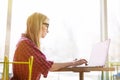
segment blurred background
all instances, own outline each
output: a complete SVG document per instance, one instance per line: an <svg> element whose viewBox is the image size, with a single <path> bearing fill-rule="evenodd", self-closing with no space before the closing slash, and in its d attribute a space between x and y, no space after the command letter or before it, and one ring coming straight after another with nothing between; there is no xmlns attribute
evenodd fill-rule
<svg viewBox="0 0 120 80"><path fill-rule="evenodd" d="M108 61L115 62L120 62L120 57L119 59L120 53L120 0L69 0L0 0L0 52L0 60L2 61L5 55L7 55L12 62L13 59L14 51L17 43L20 38L21 34L25 31L26 27L26 21L28 16L35 12L39 12L44 14L48 16L50 20L49 32L46 37L46 38L42 39L42 50L49 60L52 60L56 62L62 62L74 60L76 58L84 58L88 60L91 52L92 46L96 43L100 41L102 41L106 39L111 39L110 49L109 50ZM42 78L42 80L67 80L65 79L74 80L72 79L78 80L79 78L78 79L79 74L78 73L66 72L50 72L47 78ZM101 80L101 72L92 72L84 74L86 75L85 80ZM10 66L10 72L12 72L12 66ZM0 66L1 69L3 67L1 66Z"/></svg>

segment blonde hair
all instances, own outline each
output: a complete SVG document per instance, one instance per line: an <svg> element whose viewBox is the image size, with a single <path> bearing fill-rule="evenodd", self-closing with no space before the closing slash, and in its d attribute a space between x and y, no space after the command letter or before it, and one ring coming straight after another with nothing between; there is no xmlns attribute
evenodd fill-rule
<svg viewBox="0 0 120 80"><path fill-rule="evenodd" d="M39 49L40 47L40 34L42 30L42 25L45 20L48 19L47 16L46 16L43 14L35 12L36 13L34 13L30 16L28 17L27 21L27 25L26 34L25 32L26 37L27 37L33 41Z"/></svg>

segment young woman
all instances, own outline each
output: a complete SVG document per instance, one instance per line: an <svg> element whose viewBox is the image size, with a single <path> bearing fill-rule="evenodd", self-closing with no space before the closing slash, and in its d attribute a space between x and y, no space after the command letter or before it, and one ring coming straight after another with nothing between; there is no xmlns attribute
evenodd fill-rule
<svg viewBox="0 0 120 80"><path fill-rule="evenodd" d="M52 61L47 60L45 54L41 52L40 47L40 38L44 38L48 32L49 22L49 21L48 17L43 14L39 13L35 12L37 13L34 13L28 17L27 22L27 28L25 33L23 33L18 43L15 51L14 58L13 60L16 61L28 61L28 58L29 60L30 56L33 56L34 58L33 63L32 76L32 80L40 80L41 75L44 75L42 76L47 77L48 72L51 71L57 70L65 67L81 65L82 64L87 64L87 61L84 59L77 60L75 61L60 63L56 63ZM11 80L28 80L28 65L13 64L13 78L12 76Z"/></svg>

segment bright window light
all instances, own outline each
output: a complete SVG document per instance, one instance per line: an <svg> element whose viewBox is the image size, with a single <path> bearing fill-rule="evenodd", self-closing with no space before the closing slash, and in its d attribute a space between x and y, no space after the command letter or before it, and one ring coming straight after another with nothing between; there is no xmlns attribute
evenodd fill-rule
<svg viewBox="0 0 120 80"><path fill-rule="evenodd" d="M27 17L31 14L35 12L40 12L46 14L50 19L50 23L49 32L45 39L42 39L42 50L47 57L48 59L53 60L57 62L70 61L76 58L84 58L89 59L90 52L92 48L92 45L97 42L100 41L100 1L98 0L13 0L12 18L11 33L11 44L13 45L10 45L10 58L12 61L13 57L15 48L17 43L20 38L22 32L23 33L25 31L26 27L26 23ZM63 75L59 73L58 73L59 76ZM47 78L50 79L50 77ZM64 57L64 61L63 59ZM53 76L52 79L53 80Z"/></svg>

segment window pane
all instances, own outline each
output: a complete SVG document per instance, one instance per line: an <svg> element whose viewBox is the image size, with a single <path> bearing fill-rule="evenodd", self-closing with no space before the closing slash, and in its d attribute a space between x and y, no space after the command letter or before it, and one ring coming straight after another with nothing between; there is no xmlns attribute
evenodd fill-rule
<svg viewBox="0 0 120 80"><path fill-rule="evenodd" d="M108 35L110 39L111 37L110 53L109 51L110 55L109 53L109 58L111 62L120 62L120 0L108 0ZM119 66L114 66L115 68L115 70L112 75L119 75L116 73L120 73L120 69ZM118 78L114 76L114 79L120 79L120 78Z"/></svg>
<svg viewBox="0 0 120 80"><path fill-rule="evenodd" d="M120 57L119 59L120 53L120 0L113 0L115 1L111 0L108 0L108 34L110 39L111 37L112 42L111 43L110 52L110 56L109 57L111 61L120 61Z"/></svg>
<svg viewBox="0 0 120 80"><path fill-rule="evenodd" d="M5 38L6 34L5 36L6 31L6 27L7 17L7 0L1 0L0 3L0 61L3 61L4 60L4 56L5 44ZM1 73L3 69L2 70L3 66L2 63L1 65L0 63L0 73ZM1 74L0 77L1 79Z"/></svg>
<svg viewBox="0 0 120 80"><path fill-rule="evenodd" d="M5 33L6 29L7 15L7 0L1 0L0 3L0 29L1 27L0 32L0 38L1 36L0 41L0 59L3 59L4 54L5 42Z"/></svg>

